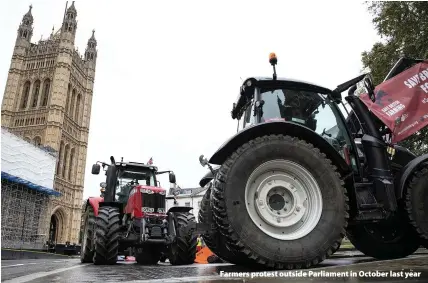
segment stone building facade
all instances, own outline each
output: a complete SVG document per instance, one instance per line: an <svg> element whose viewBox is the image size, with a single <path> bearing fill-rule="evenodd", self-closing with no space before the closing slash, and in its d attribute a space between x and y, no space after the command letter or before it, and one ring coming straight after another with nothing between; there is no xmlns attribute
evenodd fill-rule
<svg viewBox="0 0 428 283"><path fill-rule="evenodd" d="M97 43L93 30L83 56L76 50L75 41L77 26L77 12L73 1L72 5L66 9L61 27L57 32L53 29L49 38L41 40L37 43L32 43L33 23L32 6L24 16L19 26L4 94L1 111L2 127L26 140L57 152L57 160L54 189L61 193L61 197L54 199L49 216L52 220L50 230L55 232L55 242L60 243L70 242L78 244L87 150L97 53Z"/></svg>

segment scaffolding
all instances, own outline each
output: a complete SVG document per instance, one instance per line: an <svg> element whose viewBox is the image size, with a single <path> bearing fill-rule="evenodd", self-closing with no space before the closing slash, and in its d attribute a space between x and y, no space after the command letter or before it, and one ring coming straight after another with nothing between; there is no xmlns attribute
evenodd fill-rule
<svg viewBox="0 0 428 283"><path fill-rule="evenodd" d="M50 226L50 216L51 196L58 196L61 194L53 189L53 184L56 160L56 156L50 151L30 143L2 128L1 137L1 240L1 247L12 249L45 249L47 241L49 240Z"/></svg>
<svg viewBox="0 0 428 283"><path fill-rule="evenodd" d="M13 249L45 249L49 236L49 228L50 220L48 208L50 196L44 192L38 191L30 188L23 184L13 182L2 178L1 183L1 247Z"/></svg>

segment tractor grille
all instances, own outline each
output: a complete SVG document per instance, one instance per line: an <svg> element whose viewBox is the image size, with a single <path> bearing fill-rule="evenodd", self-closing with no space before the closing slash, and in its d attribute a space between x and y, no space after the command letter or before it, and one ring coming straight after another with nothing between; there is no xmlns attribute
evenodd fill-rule
<svg viewBox="0 0 428 283"><path fill-rule="evenodd" d="M153 237L158 238L162 237L162 230L160 226L153 226L150 231L150 236Z"/></svg>
<svg viewBox="0 0 428 283"><path fill-rule="evenodd" d="M142 202L143 212L161 213L165 213L165 206L166 200L164 195L157 193L149 194L145 193L141 193L142 198Z"/></svg>

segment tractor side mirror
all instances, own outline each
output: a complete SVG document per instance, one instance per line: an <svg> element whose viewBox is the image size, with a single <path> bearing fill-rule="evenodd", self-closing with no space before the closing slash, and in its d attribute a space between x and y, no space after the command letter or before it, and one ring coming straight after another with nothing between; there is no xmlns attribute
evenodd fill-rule
<svg viewBox="0 0 428 283"><path fill-rule="evenodd" d="M172 183L176 183L176 177L174 173L170 173L169 176L169 182Z"/></svg>
<svg viewBox="0 0 428 283"><path fill-rule="evenodd" d="M106 188L107 186L106 182L101 182L100 185L101 188Z"/></svg>
<svg viewBox="0 0 428 283"><path fill-rule="evenodd" d="M91 173L94 175L98 175L100 172L101 166L98 164L93 164L92 167Z"/></svg>

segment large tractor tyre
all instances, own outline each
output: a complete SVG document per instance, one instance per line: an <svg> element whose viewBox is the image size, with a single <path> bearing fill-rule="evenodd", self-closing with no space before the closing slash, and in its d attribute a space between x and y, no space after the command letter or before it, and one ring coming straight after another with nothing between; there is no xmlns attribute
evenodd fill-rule
<svg viewBox="0 0 428 283"><path fill-rule="evenodd" d="M428 180L428 167L425 167L415 172L414 172L411 178L406 187L405 204L406 210L411 224L414 228L420 237L422 245L426 248L428 248Z"/></svg>
<svg viewBox="0 0 428 283"><path fill-rule="evenodd" d="M318 148L300 139L282 135L270 135L257 138L248 142L235 151L221 166L214 183L212 205L216 223L221 229L222 234L227 237L229 248L233 247L238 252L246 254L249 259L268 268L279 269L293 269L308 268L321 262L337 250L344 236L349 216L349 205L343 180L333 164Z"/></svg>
<svg viewBox="0 0 428 283"><path fill-rule="evenodd" d="M378 259L383 260L403 258L414 253L420 247L420 240L417 234L408 222L407 219L400 214L393 219L371 224L359 224L348 227L347 235L350 241L355 247L359 251L368 256Z"/></svg>
<svg viewBox="0 0 428 283"><path fill-rule="evenodd" d="M138 264L145 265L156 265L159 261L161 257L161 248L159 247L153 246L149 246L142 249L138 249L136 255L136 260Z"/></svg>
<svg viewBox="0 0 428 283"><path fill-rule="evenodd" d="M171 264L174 265L180 265L193 264L195 260L196 256L197 239L197 235L193 234L190 226L196 224L196 220L194 214L187 212L185 213L175 213L176 219L175 225L177 234L175 242L169 246L169 253L168 257Z"/></svg>
<svg viewBox="0 0 428 283"><path fill-rule="evenodd" d="M95 215L92 206L88 206L87 210L85 211L84 218L84 231L80 256L80 259L82 263L91 263L93 260L93 251L92 249L94 232L95 220Z"/></svg>
<svg viewBox="0 0 428 283"><path fill-rule="evenodd" d="M200 224L201 223L209 224L212 228L209 233L201 235L203 238L208 248L217 256L224 261L238 265L243 265L251 263L248 259L246 255L242 253L238 254L233 253L227 246L227 238L221 234L217 227L215 223L214 216L212 210L210 206L211 186L212 182L201 200L201 205L198 216Z"/></svg>
<svg viewBox="0 0 428 283"><path fill-rule="evenodd" d="M119 246L120 226L119 209L115 207L110 207L106 206L99 209L98 215L96 219L95 232L95 240L93 260L94 264L99 265L112 265L117 262L118 250Z"/></svg>

